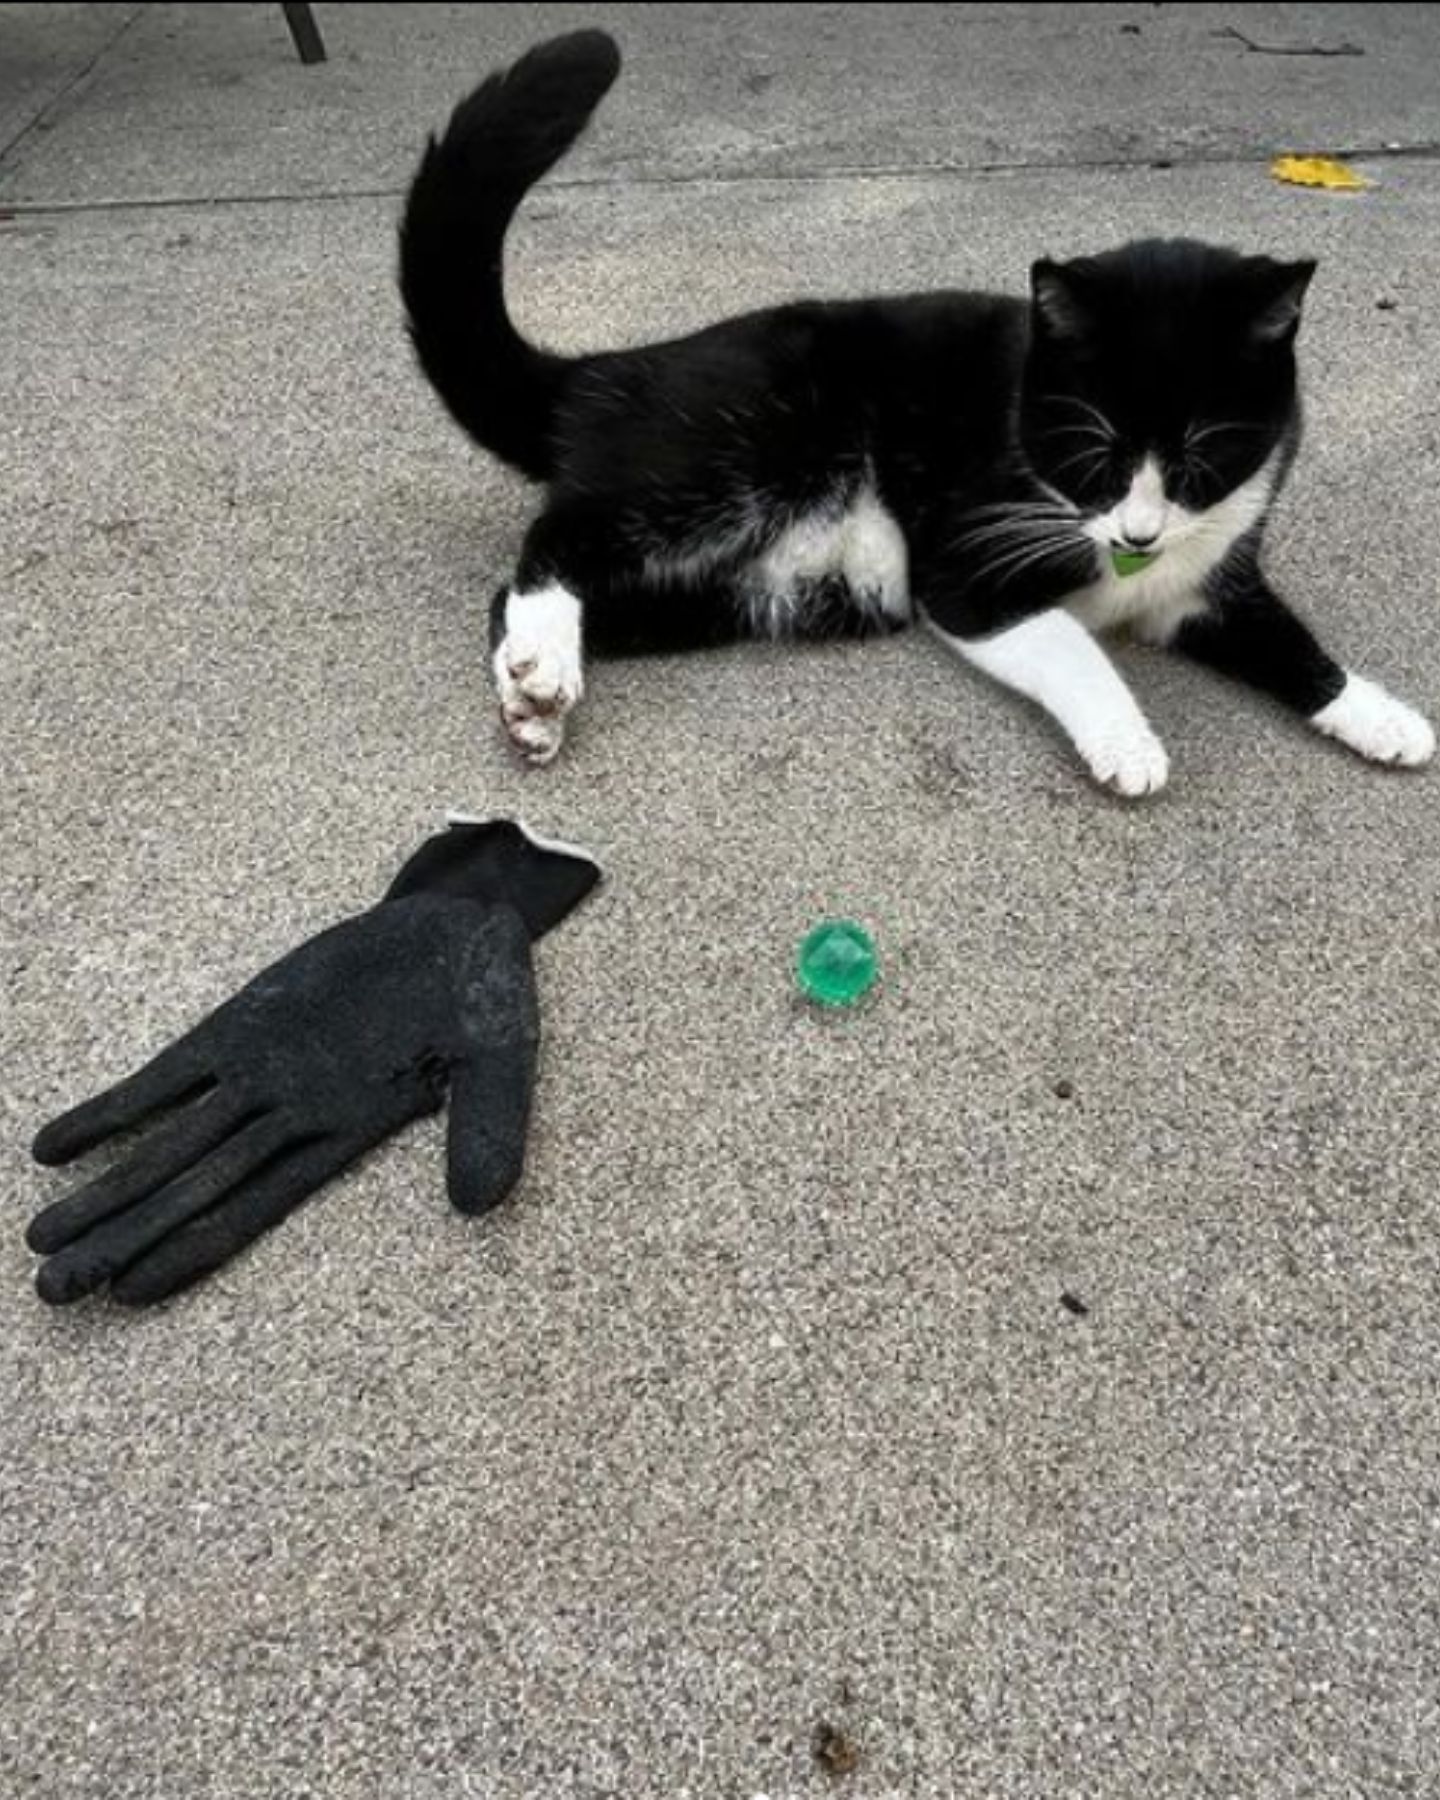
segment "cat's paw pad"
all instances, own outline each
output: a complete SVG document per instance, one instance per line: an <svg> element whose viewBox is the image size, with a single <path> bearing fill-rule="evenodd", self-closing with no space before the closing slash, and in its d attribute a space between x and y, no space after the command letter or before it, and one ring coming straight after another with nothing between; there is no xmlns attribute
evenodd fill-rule
<svg viewBox="0 0 1440 1800"><path fill-rule="evenodd" d="M502 725L515 751L528 763L539 766L552 761L562 747L566 717L580 696L580 682L566 680L568 672L543 659L523 659L516 665L507 660L507 646L502 643L495 662Z"/></svg>
<svg viewBox="0 0 1440 1800"><path fill-rule="evenodd" d="M534 595L511 595L507 607L507 630L495 653L493 667L501 704L501 720L514 748L528 762L539 765L553 760L563 743L565 717L584 695L578 603L562 590L547 590Z"/></svg>
<svg viewBox="0 0 1440 1800"><path fill-rule="evenodd" d="M1434 729L1422 715L1368 679L1351 674L1338 697L1310 719L1314 727L1369 760L1394 766L1417 767L1430 761L1437 745Z"/></svg>
<svg viewBox="0 0 1440 1800"><path fill-rule="evenodd" d="M563 742L566 718L583 692L578 664L568 667L562 658L552 655L527 653L516 657L508 639L495 654L495 674L500 696L501 721L513 747L525 761L537 765L548 763L557 755Z"/></svg>
<svg viewBox="0 0 1440 1800"><path fill-rule="evenodd" d="M1093 777L1102 785L1127 798L1136 798L1157 792L1165 786L1169 772L1169 760L1163 745L1142 719L1118 724L1095 734L1077 745Z"/></svg>
<svg viewBox="0 0 1440 1800"><path fill-rule="evenodd" d="M495 669L503 707L523 708L526 715L562 717L576 705L583 694L583 677L579 658L570 644L560 641L523 642L508 636L497 651Z"/></svg>
<svg viewBox="0 0 1440 1800"><path fill-rule="evenodd" d="M501 721L511 746L527 764L538 767L550 763L558 754L564 741L564 718L559 715L533 712L524 701L506 701L501 706Z"/></svg>

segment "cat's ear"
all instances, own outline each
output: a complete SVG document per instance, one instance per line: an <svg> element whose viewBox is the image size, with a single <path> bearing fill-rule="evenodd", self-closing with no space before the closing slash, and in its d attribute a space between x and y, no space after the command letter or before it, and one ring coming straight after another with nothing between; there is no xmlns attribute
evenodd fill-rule
<svg viewBox="0 0 1440 1800"><path fill-rule="evenodd" d="M1033 317L1040 332L1054 340L1075 340L1086 336L1093 324L1093 314L1086 294L1084 280L1073 264L1061 264L1042 258L1031 267L1031 283Z"/></svg>
<svg viewBox="0 0 1440 1800"><path fill-rule="evenodd" d="M1304 297L1318 265L1312 259L1289 263L1268 263L1254 286L1254 305L1249 324L1252 339L1261 346L1273 346L1291 342L1298 331Z"/></svg>

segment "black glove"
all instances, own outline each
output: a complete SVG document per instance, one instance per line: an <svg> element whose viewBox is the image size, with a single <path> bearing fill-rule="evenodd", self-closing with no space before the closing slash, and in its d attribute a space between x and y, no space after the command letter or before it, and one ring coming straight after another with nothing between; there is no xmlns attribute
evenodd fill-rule
<svg viewBox="0 0 1440 1800"><path fill-rule="evenodd" d="M511 821L457 824L423 844L402 869L379 905L318 935L274 964L140 1071L45 1127L34 1142L39 1162L61 1164L165 1107L180 1111L105 1173L37 1215L28 1232L29 1246L43 1257L36 1288L46 1302L67 1303L109 1282L114 1298L134 1305L162 1299L217 1267L285 1217L326 1181L412 1119L439 1110L449 1088L448 1187L452 1204L474 1215L508 1195L521 1174L539 1030L529 943L567 914L599 881L599 869L585 854L537 839Z"/></svg>

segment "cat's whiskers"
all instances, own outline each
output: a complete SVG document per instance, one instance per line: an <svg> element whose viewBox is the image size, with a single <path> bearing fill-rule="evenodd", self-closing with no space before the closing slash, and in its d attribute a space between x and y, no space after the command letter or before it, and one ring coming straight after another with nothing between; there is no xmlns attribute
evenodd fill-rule
<svg viewBox="0 0 1440 1800"><path fill-rule="evenodd" d="M991 580L1000 575L997 585L1004 586L1025 571L1047 560L1064 555L1075 556L1090 549L1086 540L1078 538L1071 532L1053 532L1006 547L1002 546L997 554L992 555L971 573L974 580Z"/></svg>
<svg viewBox="0 0 1440 1800"><path fill-rule="evenodd" d="M1001 504L972 508L950 540L951 549L1004 549L1008 546L1022 547L1044 540L1073 535L1077 515L1069 509L1041 503Z"/></svg>
<svg viewBox="0 0 1440 1800"><path fill-rule="evenodd" d="M1060 496L1034 500L1008 500L971 505L964 510L966 518L977 518L995 515L1010 517L1022 517L1073 516L1077 510L1072 503Z"/></svg>
<svg viewBox="0 0 1440 1800"><path fill-rule="evenodd" d="M974 560L968 576L976 580L987 580L1003 572L1029 565L1033 561L1074 552L1078 546L1074 538L1063 534L1052 533L1019 539L1004 539L972 546L970 552Z"/></svg>
<svg viewBox="0 0 1440 1800"><path fill-rule="evenodd" d="M1260 435L1266 431L1264 427L1250 422L1232 421L1213 421L1200 426L1192 425L1186 429L1184 441L1187 451L1211 437L1226 433Z"/></svg>
<svg viewBox="0 0 1440 1800"><path fill-rule="evenodd" d="M1072 467L1083 465L1092 467L1098 464L1102 464L1110 459L1112 453L1109 441L1101 445L1082 450L1067 458L1053 469L1051 473L1058 476Z"/></svg>
<svg viewBox="0 0 1440 1800"><path fill-rule="evenodd" d="M1004 588L1029 571L1061 557L1075 557L1078 547L1072 542L1038 547L1025 554L1014 555L1007 564L1003 559L977 572L994 583L995 588ZM1085 579L1090 574L1087 569Z"/></svg>
<svg viewBox="0 0 1440 1800"><path fill-rule="evenodd" d="M1059 516L1048 519L1023 520L1001 519L972 528L968 527L960 531L952 542L958 545L1010 537L1030 541L1041 535L1054 534L1073 527L1073 521Z"/></svg>
<svg viewBox="0 0 1440 1800"><path fill-rule="evenodd" d="M1187 458L1194 468L1214 481L1217 486L1224 487L1224 481L1209 459L1196 450L1193 444L1187 444Z"/></svg>
<svg viewBox="0 0 1440 1800"><path fill-rule="evenodd" d="M1083 436L1098 439L1108 446L1115 442L1115 434L1096 425L1082 422L1081 423L1049 427L1037 435L1044 440L1058 436Z"/></svg>
<svg viewBox="0 0 1440 1800"><path fill-rule="evenodd" d="M1041 405L1071 405L1090 415L1107 437L1113 439L1116 435L1114 427L1101 411L1091 403L1073 395L1050 394L1039 397Z"/></svg>

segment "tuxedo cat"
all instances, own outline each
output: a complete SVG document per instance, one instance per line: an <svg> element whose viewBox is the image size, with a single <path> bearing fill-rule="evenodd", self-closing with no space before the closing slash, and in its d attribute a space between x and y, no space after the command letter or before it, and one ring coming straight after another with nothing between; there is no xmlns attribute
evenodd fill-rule
<svg viewBox="0 0 1440 1800"><path fill-rule="evenodd" d="M401 231L401 282L419 362L452 415L479 443L546 487L547 497L491 617L503 725L519 753L535 765L554 758L583 687L582 652L672 650L747 637L798 638L893 631L918 618L972 665L1041 706L1065 730L1095 779L1128 796L1157 791L1168 777L1166 752L1093 633L1116 624L1263 690L1365 758L1414 766L1432 756L1435 734L1419 714L1332 659L1270 588L1259 564L1264 524L1296 451L1300 426L1293 347L1313 263L1285 263L1186 241L1153 241L1033 270L1031 303L976 292L782 305L653 346L562 359L523 340L504 307L501 249L522 197L573 143L620 70L615 43L592 30L546 43L480 85L428 148L413 183Z"/></svg>

